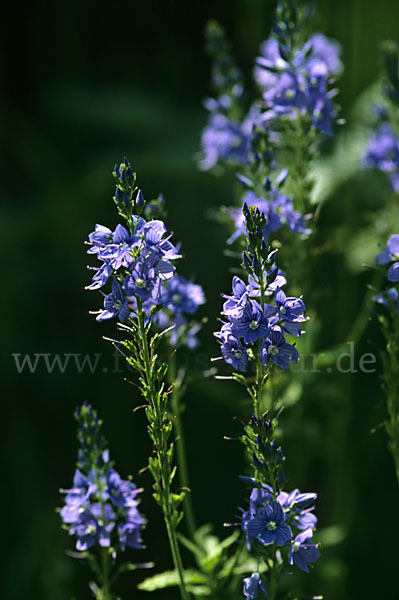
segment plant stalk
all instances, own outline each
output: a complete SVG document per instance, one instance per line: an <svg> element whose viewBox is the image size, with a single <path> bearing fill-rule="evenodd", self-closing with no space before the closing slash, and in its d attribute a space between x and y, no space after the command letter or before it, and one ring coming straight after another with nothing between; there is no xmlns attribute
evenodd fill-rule
<svg viewBox="0 0 399 600"><path fill-rule="evenodd" d="M154 382L152 372L149 349L144 320L144 313L142 309L141 302L138 302L138 315L139 329L143 353L145 377L148 391L148 400L154 410L159 426L159 430L161 437L158 452L161 469L161 496L162 500L161 504L174 565L179 578L180 595L182 600L189 600L190 596L186 588L184 578L184 570L177 539L175 527L172 524L172 509L170 497L170 488L163 460L166 452L162 426L162 415L160 414L159 395L154 388Z"/></svg>

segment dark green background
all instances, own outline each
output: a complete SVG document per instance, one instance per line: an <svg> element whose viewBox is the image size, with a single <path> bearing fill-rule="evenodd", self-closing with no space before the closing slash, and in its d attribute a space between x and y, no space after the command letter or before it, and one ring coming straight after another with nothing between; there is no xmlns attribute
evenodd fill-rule
<svg viewBox="0 0 399 600"><path fill-rule="evenodd" d="M131 413L140 402L136 389L124 382L121 374L102 371L103 365L112 370L112 349L100 336L113 334L113 324L98 325L87 312L100 304L98 294L83 291L89 279L84 241L96 222L114 226L112 166L126 154L134 166L146 197L163 191L167 200L169 225L182 244L186 256L179 271L203 284L209 302L200 314L209 318L195 364L203 370L218 351L212 335L220 305L220 292L229 290L231 260L222 255L227 231L209 217L209 210L231 200L232 180L198 172L194 158L206 115L200 103L208 92L209 65L203 51L203 30L206 20L215 16L226 26L242 68L249 70L260 41L269 34L273 2L257 0L119 2L49 1L6 4L4 13L3 91L2 95L4 146L1 221L3 292L2 347L3 461L3 558L2 596L8 600L60 600L89 598L85 568L64 555L73 543L62 530L54 508L61 503L57 488L70 486L76 451L73 408L84 400L94 404L102 416L112 455L122 475L132 472L138 484L146 488L141 507L149 519L145 552L131 552L132 560L156 560L158 570L171 567L162 521L151 499L149 473L137 476L149 453L144 412ZM340 526L334 530L341 543L324 549L322 561L304 583L309 593L322 593L330 600L397 598L398 489L383 430L371 435L369 431L384 419L384 400L377 375L322 373L305 384L303 397L287 420L285 447L290 485L319 492L320 527ZM367 234L389 198L384 178L356 175L337 188L324 204L315 241L316 257L309 277L316 293L305 301L315 311L315 348L320 350L346 341L363 304L370 275L347 260L348 242L363 231ZM233 520L246 492L236 477L244 468L241 445L223 441L223 435L240 433L234 416L247 417L250 408L236 386L201 378L188 391L186 421L194 503L201 522L213 522L218 533L225 536L221 523ZM349 119L355 98L376 79L379 71L378 44L383 38L399 38L399 4L394 0L325 0L318 3L318 28L342 43L345 72L340 83L342 115ZM17 373L12 353L103 353L101 366L95 374L68 369L65 374L48 374L42 366L35 374ZM375 322L366 323L366 329L359 332L355 355L382 350L382 341ZM120 591L123 598L146 598L132 587L142 573L123 580ZM386 223L365 254L373 257L377 238L398 230L398 223ZM174 592L156 592L156 598L177 598Z"/></svg>

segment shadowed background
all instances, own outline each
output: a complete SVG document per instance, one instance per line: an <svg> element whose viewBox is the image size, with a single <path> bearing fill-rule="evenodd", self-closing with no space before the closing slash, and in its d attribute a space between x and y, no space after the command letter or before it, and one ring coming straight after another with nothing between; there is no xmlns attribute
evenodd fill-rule
<svg viewBox="0 0 399 600"><path fill-rule="evenodd" d="M190 358L198 371L210 368L208 359L219 352L212 335L221 303L220 292L229 290L231 260L223 256L227 230L208 216L210 210L231 202L232 179L198 172L195 159L206 115L201 103L209 91L209 64L203 50L203 29L208 18L217 18L227 29L240 65L249 73L260 43L269 33L274 4L265 0L205 1L194 5L178 0L123 3L61 1L8 5L3 8L5 18L2 97L4 141L2 168L3 316L2 331L4 463L6 521L3 525L3 542L7 550L1 587L6 600L61 600L89 598L86 568L64 554L74 544L62 530L54 508L62 503L57 489L70 486L77 449L72 409L84 400L93 404L102 416L113 459L122 476L132 472L137 484L146 488L141 507L150 521L145 534L147 550L129 553L132 561L156 560L156 570L171 568L163 523L150 495L150 474L138 475L150 452L144 412L131 412L141 401L136 390L115 373L112 347L100 338L114 333L114 323L99 325L87 312L99 307L99 295L83 291L89 280L84 242L96 222L113 227L117 224L113 202L112 166L126 155L138 173L139 184L147 197L165 193L169 226L183 245L185 257L177 268L203 285L209 303L199 313L208 318L198 356ZM304 385L301 401L290 407L302 428L287 427L284 443L290 486L319 492L318 513L321 527L330 528L322 560L303 584L309 594L323 593L329 600L396 598L396 581L399 492L383 430L370 433L386 416L378 374L347 374L323 371ZM376 254L377 244L399 228L386 214L399 216L383 178L355 174L341 182L325 199L315 240L318 256L314 272L308 274L318 292L304 300L315 312L316 349L322 350L354 338L356 358L367 352L379 353L384 345L374 320L368 321L364 301L370 274L361 267ZM233 521L247 491L236 477L245 468L240 444L224 441L222 436L241 432L234 417L247 418L250 409L238 386L199 377L188 389L186 423L194 505L201 523L214 522L216 532L224 536L223 521ZM399 39L399 4L394 0L323 0L318 3L317 28L342 43L345 72L339 84L343 117L350 121L355 100L379 76L379 41L388 38ZM48 373L43 364L33 373L17 371L12 353L103 354L95 373L73 367ZM124 598L150 597L133 589L145 572L123 578L118 592ZM176 598L176 590L155 592L155 598ZM350 331L360 313L361 317L353 338ZM341 180L338 170L330 176Z"/></svg>

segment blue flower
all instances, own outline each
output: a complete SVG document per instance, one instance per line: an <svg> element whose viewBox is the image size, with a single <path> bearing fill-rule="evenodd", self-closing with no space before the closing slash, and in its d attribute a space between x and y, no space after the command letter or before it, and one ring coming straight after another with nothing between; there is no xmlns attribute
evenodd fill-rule
<svg viewBox="0 0 399 600"><path fill-rule="evenodd" d="M93 515L89 510L85 510L80 516L78 520L74 522L70 530L70 535L76 535L77 539L76 548L80 551L84 551L93 546L96 541L97 537L98 524L97 521Z"/></svg>
<svg viewBox="0 0 399 600"><path fill-rule="evenodd" d="M125 279L123 287L124 291L127 296L136 296L142 300L148 300L152 295L158 281L157 273L155 267L156 264L162 262L158 260L155 254L152 254L141 261L139 261L134 264L129 276Z"/></svg>
<svg viewBox="0 0 399 600"><path fill-rule="evenodd" d="M109 503L102 504L98 502L91 505L90 510L97 521L97 539L100 546L105 547L109 547L111 544L111 533L115 526L116 515L113 509Z"/></svg>
<svg viewBox="0 0 399 600"><path fill-rule="evenodd" d="M305 63L311 76L317 73L326 77L336 77L342 72L343 66L339 56L340 52L340 47L339 43L326 37L320 33L314 33L304 45L302 55L299 51L294 61L298 64Z"/></svg>
<svg viewBox="0 0 399 600"><path fill-rule="evenodd" d="M367 168L380 170L389 174L392 188L395 192L399 192L399 139L393 130L389 123L382 123L376 132L372 136L368 143L363 160L363 164Z"/></svg>
<svg viewBox="0 0 399 600"><path fill-rule="evenodd" d="M310 217L307 215L302 215L299 211L295 211L291 197L283 194L277 190L273 190L270 192L271 206L271 210L274 212L282 225L286 225L290 231L294 233L307 234L311 233L311 229L306 226L306 220ZM272 231L270 227L268 231Z"/></svg>
<svg viewBox="0 0 399 600"><path fill-rule="evenodd" d="M188 281L183 276L176 275L170 279L162 297L162 303L166 309L170 309L174 313L179 313L183 312L193 314L197 310L199 306L205 303L205 298L203 290L201 286Z"/></svg>
<svg viewBox="0 0 399 600"><path fill-rule="evenodd" d="M112 293L104 297L104 309L96 318L97 321L101 321L113 318L117 316L122 323L126 320L129 315L130 309L129 311L128 303L124 296L122 289L118 281L114 279L112 282Z"/></svg>
<svg viewBox="0 0 399 600"><path fill-rule="evenodd" d="M317 498L317 494L313 493L300 493L298 489L296 489L289 493L282 491L277 498L283 509L286 514L286 520L295 525L299 529L303 530L310 529L314 529L317 523L317 517L313 514L314 504Z"/></svg>
<svg viewBox="0 0 399 600"><path fill-rule="evenodd" d="M113 469L109 469L106 476L107 486L109 497L111 501L115 506L128 507L137 506L138 502L136 498L137 495L141 490L137 488L135 484L129 481L122 480L119 474Z"/></svg>
<svg viewBox="0 0 399 600"><path fill-rule="evenodd" d="M260 350L260 359L263 365L267 366L270 360L283 369L287 369L289 363L297 363L299 358L299 353L295 347L287 343L281 332L273 329L270 329L265 340L262 343Z"/></svg>
<svg viewBox="0 0 399 600"><path fill-rule="evenodd" d="M157 251L159 255L165 261L174 260L182 257L177 250L169 240L169 238L164 239L164 236L167 230L165 224L160 220L152 220L145 224L143 228L143 234L146 246L151 251Z"/></svg>
<svg viewBox="0 0 399 600"><path fill-rule="evenodd" d="M387 275L389 281L394 282L399 281L399 234L391 235L384 250L378 254L375 258L376 264L380 266L388 264L396 260L390 267Z"/></svg>
<svg viewBox="0 0 399 600"><path fill-rule="evenodd" d="M320 558L320 553L317 547L312 540L312 529L307 529L297 535L295 539L292 541L289 556L289 562L292 566L294 564L303 571L307 573L309 572L309 564L316 562Z"/></svg>
<svg viewBox="0 0 399 600"><path fill-rule="evenodd" d="M99 252L103 246L112 243L113 239L113 235L112 231L108 228L102 225L96 224L94 233L89 234L89 242L93 246L86 251L90 254Z"/></svg>
<svg viewBox="0 0 399 600"><path fill-rule="evenodd" d="M233 321L232 326L232 333L238 338L244 338L244 342L248 344L255 342L257 339L266 337L269 327L269 322L264 312L259 304L255 300L250 300L244 308L242 316L238 319Z"/></svg>
<svg viewBox="0 0 399 600"><path fill-rule="evenodd" d="M268 503L273 500L273 491L270 485L264 484L260 489L256 487L252 489L250 496L250 505L249 514L255 515L260 507L264 507Z"/></svg>
<svg viewBox="0 0 399 600"><path fill-rule="evenodd" d="M390 288L386 290L374 296L373 295L373 300L379 304L383 304L386 308L390 308L392 304L397 311L399 308L399 291L395 288Z"/></svg>
<svg viewBox="0 0 399 600"><path fill-rule="evenodd" d="M135 507L131 507L128 511L126 521L120 524L118 527L119 543L123 552L127 546L138 549L146 548L145 547L142 542L141 533L143 527L146 522Z"/></svg>
<svg viewBox="0 0 399 600"><path fill-rule="evenodd" d="M297 114L309 115L312 128L331 135L331 121L337 114L331 99L334 93L328 90L328 85L331 77L339 74L341 67L338 55L339 47L320 34L316 34L300 49L294 54L291 64L281 57L278 41L272 38L266 41L261 47L262 56L257 59L257 66L255 70L255 77L259 86L264 90L264 98L269 108L266 114L266 119L274 119L281 116L296 118Z"/></svg>
<svg viewBox="0 0 399 600"><path fill-rule="evenodd" d="M376 265L385 265L389 263L399 259L399 234L391 235L384 250L375 257Z"/></svg>
<svg viewBox="0 0 399 600"><path fill-rule="evenodd" d="M399 262L396 262L389 268L388 273L388 280L391 282L398 282L399 280Z"/></svg>
<svg viewBox="0 0 399 600"><path fill-rule="evenodd" d="M292 322L303 322L308 319L301 314L307 309L302 299L293 297L287 297L283 290L277 287L275 295L275 303L279 314L281 318L287 321Z"/></svg>
<svg viewBox="0 0 399 600"><path fill-rule="evenodd" d="M294 489L291 493L281 492L279 495L278 500L285 510L302 509L308 508L314 504L317 498L317 493L300 493L299 489Z"/></svg>
<svg viewBox="0 0 399 600"><path fill-rule="evenodd" d="M244 586L243 591L245 597L251 600L256 599L261 591L268 597L267 591L265 586L258 572L254 572L250 577L243 579Z"/></svg>
<svg viewBox="0 0 399 600"><path fill-rule="evenodd" d="M70 530L70 535L76 535L77 539L76 548L80 551L84 551L93 546L96 541L103 547L109 547L111 542L111 533L115 525L115 514L110 505L106 504L103 508L100 503L94 503L80 515L78 520L73 523Z"/></svg>
<svg viewBox="0 0 399 600"><path fill-rule="evenodd" d="M223 295L227 300L223 305L223 310L222 314L237 319L241 317L248 299L248 294L247 289L243 281L238 277L234 275L232 283L232 296Z"/></svg>
<svg viewBox="0 0 399 600"><path fill-rule="evenodd" d="M91 494L96 491L97 487L91 480L81 473L79 469L76 469L73 482L73 488L65 491L66 495L65 499L66 505L61 509L60 514L63 522L67 524L76 522L87 507Z"/></svg>
<svg viewBox="0 0 399 600"><path fill-rule="evenodd" d="M224 115L220 113L215 113L210 115L208 124L203 131L201 141L203 156L200 165L203 170L207 170L212 168L219 163L228 163L230 162L243 163L247 162L249 150L249 138L244 134L241 123L237 121L231 121Z"/></svg>
<svg viewBox="0 0 399 600"><path fill-rule="evenodd" d="M265 241L269 238L270 233L277 231L285 224L291 232L296 233L307 234L312 231L306 227L306 219L300 212L295 211L291 197L285 195L279 190L272 188L268 193L268 198L259 197L252 191L247 192L243 198L243 205L245 204L249 207L254 206L262 213L266 220L263 232ZM235 208L229 208L227 213L234 223L235 230L227 241L228 244L232 244L238 237L245 233L245 218L241 209Z"/></svg>
<svg viewBox="0 0 399 600"><path fill-rule="evenodd" d="M85 288L89 290L94 290L99 289L107 283L109 278L112 274L112 268L110 264L106 262L99 268L93 268L96 272L90 285Z"/></svg>
<svg viewBox="0 0 399 600"><path fill-rule="evenodd" d="M134 260L132 249L138 241L136 236L131 236L125 227L119 224L118 223L113 235L113 242L102 247L98 253L98 257L102 260L109 262L113 269L118 270L121 266L128 267Z"/></svg>
<svg viewBox="0 0 399 600"><path fill-rule="evenodd" d="M222 338L221 350L224 359L228 364L232 364L233 368L238 371L245 372L248 366L248 354L246 349L236 337L232 334L228 334L227 336Z"/></svg>
<svg viewBox="0 0 399 600"><path fill-rule="evenodd" d="M316 527L317 523L317 518L312 511L314 508L307 508L309 509L300 510L295 513L291 515L293 524L300 530L312 529L312 530Z"/></svg>
<svg viewBox="0 0 399 600"><path fill-rule="evenodd" d="M281 546L285 545L292 539L292 532L290 528L285 522L285 515L280 504L276 501L272 501L263 508L257 515L249 519L245 526L246 530L248 543L251 544L256 539L263 545L268 545L274 542Z"/></svg>

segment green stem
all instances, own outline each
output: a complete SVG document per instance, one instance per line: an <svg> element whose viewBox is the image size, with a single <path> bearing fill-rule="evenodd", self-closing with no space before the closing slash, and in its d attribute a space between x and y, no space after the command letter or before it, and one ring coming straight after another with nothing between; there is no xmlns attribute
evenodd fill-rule
<svg viewBox="0 0 399 600"><path fill-rule="evenodd" d="M112 600L111 589L111 582L110 578L111 570L110 557L107 548L102 548L101 555L101 588L98 595L98 600ZM101 491L99 497L101 509L101 515L103 523L106 524L105 504L102 495ZM102 485L101 480L99 476L98 469L95 470L96 476L96 482L98 490L101 490Z"/></svg>
<svg viewBox="0 0 399 600"><path fill-rule="evenodd" d="M258 356L256 364L256 392L254 396L254 412L257 419L261 419L262 410L261 403L263 388L263 367L260 360L258 351Z"/></svg>
<svg viewBox="0 0 399 600"><path fill-rule="evenodd" d="M174 417L173 421L176 434L178 438L176 442L176 452L180 487L190 489L186 453L184 434L184 430L181 417L182 410L181 401L182 381L176 379L176 362L174 356L169 365L168 373L170 382L173 386L171 397L171 405ZM185 494L183 502L188 532L190 537L194 542L196 527L194 513L191 496L191 492Z"/></svg>
<svg viewBox="0 0 399 600"><path fill-rule="evenodd" d="M110 573L110 569L109 554L106 548L102 548L102 587L100 599L103 600L112 600L110 585L110 579L109 577Z"/></svg>
<svg viewBox="0 0 399 600"><path fill-rule="evenodd" d="M184 570L177 539L175 527L172 524L172 515L173 511L170 496L170 486L166 471L164 459L167 452L166 445L166 441L163 434L162 417L160 410L159 395L154 385L147 335L141 301L138 301L138 319L144 363L144 372L147 385L148 395L148 399L155 413L160 436L158 451L158 455L161 469L161 503L174 565L179 578L179 583L180 593L182 600L189 600L190 596L187 591L184 579Z"/></svg>
<svg viewBox="0 0 399 600"><path fill-rule="evenodd" d="M269 600L275 600L278 580L278 565L276 565L276 561L275 556L273 560L273 565L270 572L269 591L268 589L269 595Z"/></svg>

